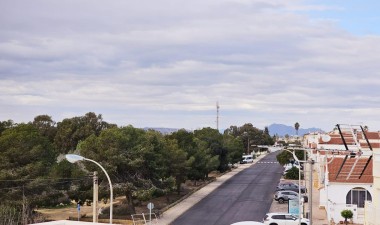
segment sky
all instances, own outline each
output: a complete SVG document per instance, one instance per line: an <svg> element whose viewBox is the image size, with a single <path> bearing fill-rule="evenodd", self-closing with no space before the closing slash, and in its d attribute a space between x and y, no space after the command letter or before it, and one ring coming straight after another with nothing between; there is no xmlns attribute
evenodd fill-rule
<svg viewBox="0 0 380 225"><path fill-rule="evenodd" d="M192 130L208 127L216 128L217 115L216 104L219 104L219 129L223 130L232 125L241 126L248 122L260 129L275 123L293 126L298 121L301 129L314 127L329 131L337 124L367 125L373 131L380 130L380 14L374 12L380 8L379 0L209 0L172 0L148 1L114 0L110 1L90 0L0 0L0 121L11 120L17 123L32 121L38 115L50 115L55 122L92 112L102 114L104 121L122 126L181 128Z"/></svg>

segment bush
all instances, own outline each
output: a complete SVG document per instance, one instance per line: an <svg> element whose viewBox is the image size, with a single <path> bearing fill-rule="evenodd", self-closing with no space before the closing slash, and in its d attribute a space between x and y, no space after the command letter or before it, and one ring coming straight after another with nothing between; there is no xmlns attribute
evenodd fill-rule
<svg viewBox="0 0 380 225"><path fill-rule="evenodd" d="M298 180L299 178L299 169L297 167L293 167L285 174L284 178L285 176L285 179ZM301 180L303 177L301 173L301 175Z"/></svg>
<svg viewBox="0 0 380 225"><path fill-rule="evenodd" d="M341 212L341 216L345 218L345 222L346 224L348 223L347 219L351 219L353 216L353 212L350 210L346 209L342 211Z"/></svg>
<svg viewBox="0 0 380 225"><path fill-rule="evenodd" d="M154 191L155 193L156 188L152 187L152 188L144 190L139 190L135 192L134 193L135 197L140 201L146 201L152 199L153 195Z"/></svg>
<svg viewBox="0 0 380 225"><path fill-rule="evenodd" d="M19 209L11 206L1 205L0 206L0 224L3 225L17 225L20 223L21 213Z"/></svg>

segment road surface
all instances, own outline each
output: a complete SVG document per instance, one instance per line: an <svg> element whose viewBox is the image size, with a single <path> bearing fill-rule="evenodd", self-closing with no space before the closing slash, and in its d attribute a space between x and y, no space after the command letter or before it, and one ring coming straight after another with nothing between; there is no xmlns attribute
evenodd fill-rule
<svg viewBox="0 0 380 225"><path fill-rule="evenodd" d="M269 211L272 201L274 192L283 171L283 167L276 161L276 152L269 154L248 168L237 174L228 180L215 190L171 223L171 225L229 225L233 223L246 220L257 221L262 221L265 214Z"/></svg>

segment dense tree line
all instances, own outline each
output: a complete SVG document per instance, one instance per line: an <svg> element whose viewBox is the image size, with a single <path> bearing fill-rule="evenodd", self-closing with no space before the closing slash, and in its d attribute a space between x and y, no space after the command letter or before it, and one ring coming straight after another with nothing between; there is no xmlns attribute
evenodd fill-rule
<svg viewBox="0 0 380 225"><path fill-rule="evenodd" d="M68 202L73 199L78 200L92 199L92 171L99 171L100 182L107 184L105 176L94 163L84 161L78 165L73 165L64 159L64 155L70 153L78 154L96 161L105 167L113 182L116 195L126 195L131 212L134 210L133 199L148 200L154 196L165 195L174 191L180 193L182 183L188 179L195 181L207 179L209 172L216 170L223 172L228 170L230 164L237 163L250 145L274 144L267 128L263 131L256 128L251 124L246 124L241 127L231 126L222 134L217 130L209 127L193 131L182 129L168 135L164 135L154 130L145 130L129 126L121 127L103 121L102 116L91 112L82 116L65 119L57 123L48 115L37 115L32 122L17 124L10 120L0 122L0 195L0 205L13 205L16 209L26 205L31 214L34 207L50 206ZM108 194L107 185L102 184L101 197L107 198Z"/></svg>

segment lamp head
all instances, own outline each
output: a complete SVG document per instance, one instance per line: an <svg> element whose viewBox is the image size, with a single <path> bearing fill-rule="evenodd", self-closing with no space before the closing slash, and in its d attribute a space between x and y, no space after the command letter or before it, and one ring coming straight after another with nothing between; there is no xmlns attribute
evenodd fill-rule
<svg viewBox="0 0 380 225"><path fill-rule="evenodd" d="M78 161L83 161L85 158L79 155L73 154L66 154L65 156L67 160L71 163L74 163Z"/></svg>

